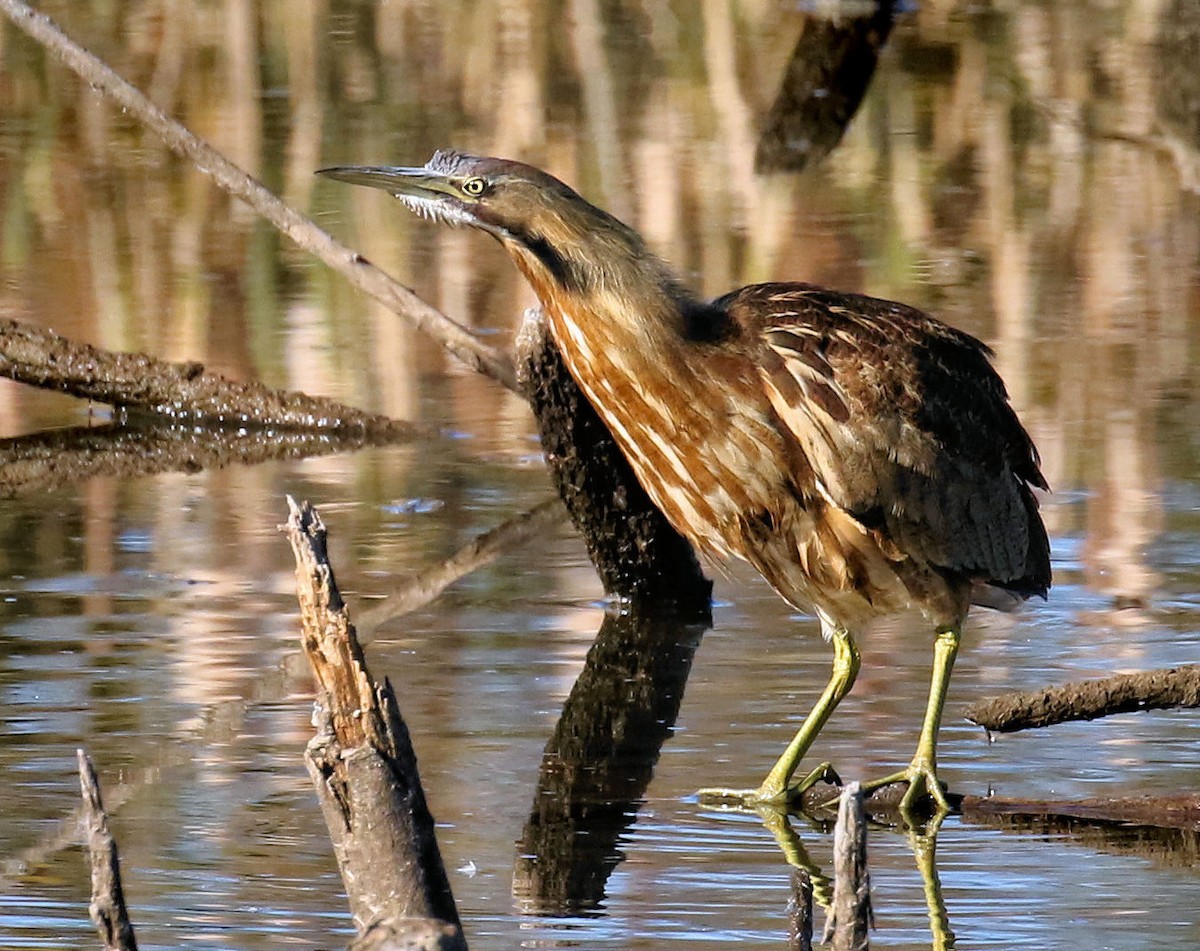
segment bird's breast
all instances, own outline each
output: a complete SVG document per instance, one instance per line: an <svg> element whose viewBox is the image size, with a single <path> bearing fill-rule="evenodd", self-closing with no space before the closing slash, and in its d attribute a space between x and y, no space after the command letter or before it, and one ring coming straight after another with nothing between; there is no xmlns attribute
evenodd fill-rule
<svg viewBox="0 0 1200 951"><path fill-rule="evenodd" d="M740 523L746 512L767 511L777 504L789 481L783 441L773 423L770 407L748 359L727 354L716 355L662 333L628 332L564 301L544 302L550 328L570 372L611 431L649 496L677 529L709 554L743 556Z"/></svg>

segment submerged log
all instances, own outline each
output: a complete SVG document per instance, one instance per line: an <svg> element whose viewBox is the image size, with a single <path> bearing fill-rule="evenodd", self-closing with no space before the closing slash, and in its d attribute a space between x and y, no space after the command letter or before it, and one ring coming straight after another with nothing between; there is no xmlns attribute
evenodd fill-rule
<svg viewBox="0 0 1200 951"><path fill-rule="evenodd" d="M89 856L92 890L89 914L97 928L106 951L138 951L133 927L128 915L122 888L117 847L109 829L100 791L99 781L92 763L86 752L80 748L77 753L83 803L83 810L80 822Z"/></svg>
<svg viewBox="0 0 1200 951"><path fill-rule="evenodd" d="M1185 665L1179 667L1070 683L1027 693L1011 694L970 706L965 714L968 719L993 732L1012 732L1077 720L1090 720L1114 714L1150 710L1200 706L1200 665Z"/></svg>
<svg viewBox="0 0 1200 951"><path fill-rule="evenodd" d="M297 592L301 610L303 648L319 685L315 716L318 732L306 750L306 763L327 823L354 918L365 941L382 929L389 944L363 946L433 948L443 951L465 951L466 945L418 772L415 755L390 682L377 683L370 675L328 559L325 528L314 508L288 499L290 512L286 529L296 560Z"/></svg>

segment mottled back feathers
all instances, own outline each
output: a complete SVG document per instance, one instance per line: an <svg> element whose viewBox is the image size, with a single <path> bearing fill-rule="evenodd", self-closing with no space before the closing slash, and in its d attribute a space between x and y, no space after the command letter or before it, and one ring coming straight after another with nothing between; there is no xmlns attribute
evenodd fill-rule
<svg viewBox="0 0 1200 951"><path fill-rule="evenodd" d="M1020 596L1044 595L1050 584L1049 547L1031 487L1046 488L1034 447L1011 407L1003 383L989 363L990 352L981 342L910 307L869 297L838 293L805 284L760 284L737 290L715 301L748 339L763 339L767 352L760 361L764 387L783 425L798 442L813 473L815 491L909 557L969 581L999 587ZM984 604L996 601L981 592Z"/></svg>

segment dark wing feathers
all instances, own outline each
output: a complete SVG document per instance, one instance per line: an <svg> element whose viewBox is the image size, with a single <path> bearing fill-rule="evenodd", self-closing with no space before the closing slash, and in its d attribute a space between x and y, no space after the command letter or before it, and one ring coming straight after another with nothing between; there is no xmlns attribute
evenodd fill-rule
<svg viewBox="0 0 1200 951"><path fill-rule="evenodd" d="M764 385L779 416L807 456L817 481L813 489L891 542L902 553L936 567L1025 596L1044 593L1050 584L1048 542L1030 487L1046 488L1035 449L1009 403L1004 384L989 363L990 351L980 341L901 304L798 284L766 284L744 288L714 302L736 321L746 339L760 339L767 347L761 361Z"/></svg>

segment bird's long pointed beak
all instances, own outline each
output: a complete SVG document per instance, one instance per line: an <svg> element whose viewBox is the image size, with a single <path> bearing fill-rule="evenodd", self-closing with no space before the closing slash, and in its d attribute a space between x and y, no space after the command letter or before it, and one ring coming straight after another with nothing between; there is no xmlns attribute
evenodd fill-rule
<svg viewBox="0 0 1200 951"><path fill-rule="evenodd" d="M446 177L419 167L367 166L338 166L318 170L316 174L339 181L382 189L397 197L404 196L427 199L433 199L443 195L455 195L453 187Z"/></svg>

